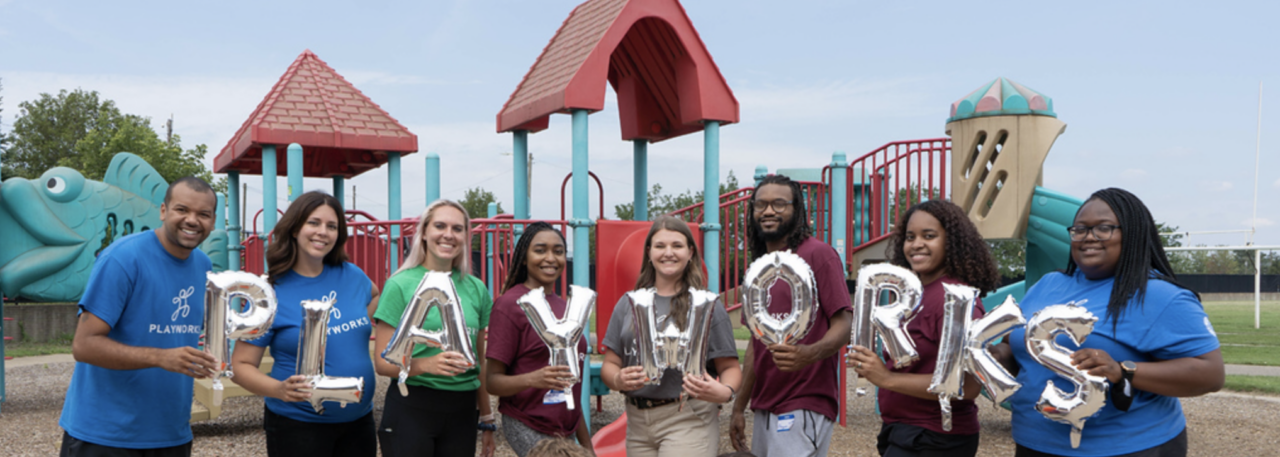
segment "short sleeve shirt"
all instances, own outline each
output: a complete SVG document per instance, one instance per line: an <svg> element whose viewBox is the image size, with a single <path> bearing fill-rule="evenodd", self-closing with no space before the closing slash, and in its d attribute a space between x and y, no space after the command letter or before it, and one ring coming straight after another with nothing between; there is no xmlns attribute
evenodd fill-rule
<svg viewBox="0 0 1280 457"><path fill-rule="evenodd" d="M751 342L753 350L754 385L751 394L751 408L777 414L800 409L813 411L835 420L838 412L839 376L840 363L838 354L814 363L796 372L783 372L778 369L764 343L753 337ZM793 251L809 265L815 276L820 311L808 334L798 344L813 344L822 339L830 328L830 320L840 312L852 311L852 302L846 282L844 265L833 248L810 236ZM770 314L785 314L791 312L791 291L788 285L779 280L770 290Z"/></svg>
<svg viewBox="0 0 1280 457"><path fill-rule="evenodd" d="M296 375L299 343L303 322L302 300L335 299L326 330L324 374L331 377L363 377L364 393L359 404L325 404L324 414L317 414L309 402L289 402L269 397L265 399L265 406L273 412L298 421L318 423L345 423L361 418L372 410L372 398L376 388L376 378L370 357L369 344L372 328L367 306L372 299L372 283L359 267L348 262L338 266L325 265L320 275L310 278L289 270L276 281L274 288L278 300L277 313L270 330L261 337L246 343L269 348L275 361L270 376L278 381Z"/></svg>
<svg viewBox="0 0 1280 457"><path fill-rule="evenodd" d="M624 294L615 307L606 331L603 343L607 349L620 356L624 367L641 365L634 325L634 318L630 299ZM732 357L736 359L738 355L729 319L722 303L718 300L713 306L707 353L707 373L715 377L714 360L718 358ZM667 368L664 372L659 384L645 386L634 391L624 392L627 396L658 400L678 398L682 392L683 380L681 370L674 368ZM655 316L667 316L670 312L672 297L655 295L654 306Z"/></svg>
<svg viewBox="0 0 1280 457"><path fill-rule="evenodd" d="M1193 293L1162 280L1149 279L1144 297L1131 299L1115 327L1107 309L1115 277L1092 281L1078 271L1073 275L1052 273L1044 277L1028 291L1021 305L1025 317L1029 319L1037 312L1049 306L1076 302L1099 318L1083 345L1075 345L1065 333L1057 336L1056 343L1071 351L1087 348L1104 350L1115 361L1145 362L1200 356L1219 348L1219 342L1201 303ZM1067 456L1101 456L1133 453L1171 440L1187 427L1179 399L1138 390L1127 412L1118 411L1109 401L1096 416L1086 421L1078 449L1071 447L1069 435L1070 426L1049 420L1034 408L1048 380L1068 393L1075 390L1069 381L1032 359L1026 347L1026 328L1018 328L1009 335L1010 346L1020 369L1016 380L1023 386L1009 400L1012 406L1012 432L1015 442L1037 451Z"/></svg>
<svg viewBox="0 0 1280 457"><path fill-rule="evenodd" d="M952 410L952 431L944 431L941 426L941 408L937 399L927 400L885 389L878 389L882 420L887 423L900 423L922 427L938 433L962 435L979 433L978 408L973 400L952 399L950 403ZM966 285L955 278L944 276L923 287L921 305L916 315L908 324L907 329L920 358L914 363L905 367L894 367L892 361L888 362L893 372L915 374L933 374L935 370L945 314L945 292L943 284ZM980 299L975 305L972 315L976 320L984 315Z"/></svg>
<svg viewBox="0 0 1280 457"><path fill-rule="evenodd" d="M501 362L507 366L506 374L513 376L536 371L548 365L550 360L550 351L516 301L531 290L526 286L518 283L495 300L485 357ZM569 410L563 401L556 401L556 393L546 389L529 388L509 397L499 397L499 412L543 434L564 437L573 434L582 419L582 409ZM564 318L567 306L566 301L554 294L547 294L546 299L556 317ZM585 336L578 343L579 360L586 360L587 344ZM570 394L575 400L581 398L581 383L575 383Z"/></svg>
<svg viewBox="0 0 1280 457"><path fill-rule="evenodd" d="M491 294L480 279L455 269L450 276L461 303L468 333L474 348L478 348L478 333L489 325L489 320L493 305ZM400 272L389 278L384 286L374 318L397 328L405 310L428 269L420 265L414 268ZM425 373L408 378L406 384L443 390L456 391L476 390L480 386L478 365L456 376L443 376ZM421 328L431 331L437 331L443 328L439 311L434 308L428 312ZM419 344L414 347L412 358L430 357L442 352L439 348ZM379 354L383 348L378 348Z"/></svg>
<svg viewBox="0 0 1280 457"><path fill-rule="evenodd" d="M205 312L204 289L212 261L197 248L185 259L179 259L164 249L155 231L145 231L118 240L100 253L93 266L80 305L81 310L102 319L111 328L107 336L114 341L131 346L165 349L197 346ZM193 378L156 367L133 370L115 370L77 361L67 394L59 424L72 437L95 444L119 448L146 449L181 445L193 440L189 424L193 384Z"/></svg>

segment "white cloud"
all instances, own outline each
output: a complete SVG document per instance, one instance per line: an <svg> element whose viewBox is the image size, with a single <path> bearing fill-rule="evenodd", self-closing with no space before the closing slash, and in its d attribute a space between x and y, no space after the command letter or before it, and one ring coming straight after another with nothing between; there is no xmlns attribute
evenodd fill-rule
<svg viewBox="0 0 1280 457"><path fill-rule="evenodd" d="M1280 188L1280 179L1278 179L1273 183L1273 187Z"/></svg>
<svg viewBox="0 0 1280 457"><path fill-rule="evenodd" d="M881 117L897 117L935 114L939 112L936 101L917 88L928 87L918 78L882 81L868 81L858 80L834 81L791 86L744 87L733 90L742 108L741 116L744 122L774 121L781 120L797 121L857 118L870 116Z"/></svg>
<svg viewBox="0 0 1280 457"><path fill-rule="evenodd" d="M1148 173L1142 169L1130 168L1132 169L1127 169L1121 172L1120 176L1123 178L1134 179L1141 179L1146 177Z"/></svg>
<svg viewBox="0 0 1280 457"><path fill-rule="evenodd" d="M1229 181L1215 181L1201 181L1200 186L1204 191L1213 192L1223 192L1228 191L1234 188L1234 184Z"/></svg>
<svg viewBox="0 0 1280 457"><path fill-rule="evenodd" d="M1255 219L1249 218L1242 221L1242 225L1246 227L1256 227L1260 228L1265 227L1272 226L1276 225L1275 221L1267 218L1259 217Z"/></svg>

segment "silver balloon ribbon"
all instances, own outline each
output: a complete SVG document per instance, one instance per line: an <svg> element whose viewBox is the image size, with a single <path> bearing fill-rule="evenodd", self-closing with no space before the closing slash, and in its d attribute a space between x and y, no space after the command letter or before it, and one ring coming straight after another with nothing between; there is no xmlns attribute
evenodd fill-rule
<svg viewBox="0 0 1280 457"><path fill-rule="evenodd" d="M572 285L570 295L563 318L557 318L546 298L543 288L534 289L520 297L517 302L536 333L548 347L550 354L548 366L567 366L572 374L572 382L575 384L581 381L581 355L577 350L588 322L588 317L595 303L596 292L586 287ZM565 392L566 405L569 410L575 409L574 397L571 392Z"/></svg>
<svg viewBox="0 0 1280 457"><path fill-rule="evenodd" d="M408 396L407 381L414 344L424 344L439 348L443 351L459 352L472 367L477 363L470 337L467 330L463 308L450 277L450 273L444 272L428 271L419 284L410 303L406 307L402 315L399 325L381 356L388 362L400 368L399 387L402 396ZM438 309L441 317L442 329L435 331L428 331L421 328L427 317L428 312L433 308Z"/></svg>
<svg viewBox="0 0 1280 457"><path fill-rule="evenodd" d="M637 354L646 377L645 384L659 384L666 368L675 368L690 376L700 377L704 374L708 349L709 329L717 295L711 292L690 288L691 303L685 329L679 329L672 315L658 316L654 304L656 289L650 288L626 293L632 305L632 323L637 342Z"/></svg>
<svg viewBox="0 0 1280 457"><path fill-rule="evenodd" d="M233 377L233 373L228 369L231 340L249 340L257 338L269 330L276 313L277 300L273 289L264 276L258 276L242 271L225 271L216 273L207 273L204 328L205 332L205 343L203 351L211 355L218 365L212 377L213 396L212 400L215 405L220 405L224 388L220 379ZM244 310L230 308L237 299L244 299L248 305Z"/></svg>
<svg viewBox="0 0 1280 457"><path fill-rule="evenodd" d="M744 311L746 315L746 324L756 338L766 345L782 343L794 344L805 337L811 328L818 311L818 298L815 278L810 266L799 256L789 251L779 251L763 255L751 263L746 273L744 281ZM769 310L771 302L770 289L778 280L789 284L791 291L791 312L781 319L774 317Z"/></svg>
<svg viewBox="0 0 1280 457"><path fill-rule="evenodd" d="M906 367L918 360L918 353L906 329L907 324L915 317L921 304L922 287L917 276L910 270L886 263L863 266L859 271L854 300L854 322L851 338L853 344L875 350L875 335L879 335L896 367ZM886 291L893 293L893 302L883 306L879 305L881 293ZM866 388L859 387L855 389L856 396L866 396ZM856 385L856 372L852 377Z"/></svg>
<svg viewBox="0 0 1280 457"><path fill-rule="evenodd" d="M1060 376L1069 379L1075 386L1075 391L1069 394L1057 388L1052 380L1046 381L1046 387L1034 407L1048 419L1072 426L1070 436L1072 447L1078 449L1085 421L1099 413L1105 405L1109 383L1105 377L1091 375L1076 368L1070 360L1074 352L1066 349L1054 341L1058 333L1066 333L1078 347L1092 331L1097 317L1074 301L1064 305L1052 305L1039 311L1028 321L1025 342L1027 350L1031 357Z"/></svg>
<svg viewBox="0 0 1280 457"><path fill-rule="evenodd" d="M364 384L363 377L330 377L324 373L328 324L331 310L336 303L331 300L304 300L300 302L303 310L303 324L299 339L297 353L297 363L295 374L307 377L311 387L303 390L311 392L310 403L317 414L324 414L322 403L326 401L336 401L343 408L349 403L359 403L362 397Z"/></svg>
<svg viewBox="0 0 1280 457"><path fill-rule="evenodd" d="M991 394L994 402L999 404L1021 386L992 356L987 349L992 342L1025 323L1020 309L1012 297L1008 297L1004 304L982 318L975 321L972 317L979 293L978 289L962 285L943 284L945 295L941 338L935 368L928 391L938 396L942 414L942 427L946 432L952 429L951 399L963 399L965 373L972 373Z"/></svg>

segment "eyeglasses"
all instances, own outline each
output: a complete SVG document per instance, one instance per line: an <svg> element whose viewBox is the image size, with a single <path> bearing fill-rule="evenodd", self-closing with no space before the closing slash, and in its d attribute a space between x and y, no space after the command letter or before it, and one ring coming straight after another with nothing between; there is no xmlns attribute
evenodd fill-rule
<svg viewBox="0 0 1280 457"><path fill-rule="evenodd" d="M754 210L757 212L761 212L771 206L775 212L783 212L792 204L792 200L780 199L770 201L756 200L752 202Z"/></svg>
<svg viewBox="0 0 1280 457"><path fill-rule="evenodd" d="M1115 231L1120 229L1122 226L1110 224L1099 224L1101 225L1089 226L1079 225L1066 227L1072 241L1082 241L1086 237L1088 233L1092 232L1095 238L1100 241L1105 241L1111 239Z"/></svg>

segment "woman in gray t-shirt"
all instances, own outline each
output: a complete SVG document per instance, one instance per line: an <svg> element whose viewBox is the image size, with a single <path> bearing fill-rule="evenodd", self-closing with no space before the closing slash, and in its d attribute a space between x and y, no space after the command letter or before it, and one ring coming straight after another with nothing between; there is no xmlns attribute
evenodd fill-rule
<svg viewBox="0 0 1280 457"><path fill-rule="evenodd" d="M632 456L652 456L661 455L715 456L718 452L720 404L732 402L742 378L730 322L722 304L718 301L714 304L708 338L707 373L700 377L684 376L678 369L668 368L657 385L647 385L639 360L630 299L624 295L615 307L604 338L606 352L601 374L608 388L624 392L627 397L627 455ZM660 321L673 318L679 328L687 328L692 300L689 288L701 289L706 286L702 263L691 231L683 220L664 215L655 221L646 238L644 258L636 289L655 288L654 310ZM681 391L689 396L687 404L680 406Z"/></svg>

